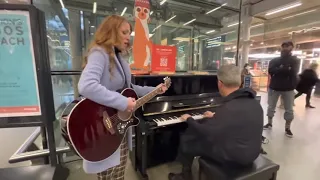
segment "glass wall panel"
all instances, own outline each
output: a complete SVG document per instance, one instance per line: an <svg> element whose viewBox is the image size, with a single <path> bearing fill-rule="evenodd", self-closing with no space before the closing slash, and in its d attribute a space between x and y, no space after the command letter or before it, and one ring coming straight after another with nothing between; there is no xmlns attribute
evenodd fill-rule
<svg viewBox="0 0 320 180"><path fill-rule="evenodd" d="M192 55L191 57L192 50L191 43L192 33L191 28L180 27L176 27L172 26L162 25L160 30L161 32L161 45L176 46L177 48L176 67L176 71L185 71L189 70L189 66L192 60Z"/></svg>
<svg viewBox="0 0 320 180"><path fill-rule="evenodd" d="M207 30L206 34L195 39L199 39L200 55L200 62L199 70L212 71L217 71L221 65L228 64L236 64L237 46L238 31L237 31L239 23L238 15L234 15L232 16L223 18L221 22L221 28L217 28L212 30Z"/></svg>
<svg viewBox="0 0 320 180"><path fill-rule="evenodd" d="M70 43L68 28L63 24L69 22L62 22L61 17L67 19L68 15L68 9L57 9L53 8L52 4L47 0L34 0L33 2L36 7L45 12L45 17L47 29L47 37L49 48L49 54L51 69L54 70L68 70L72 69L72 63Z"/></svg>
<svg viewBox="0 0 320 180"><path fill-rule="evenodd" d="M74 87L74 83L78 83L73 81L79 78L80 75L53 75L52 78L53 93L54 101L54 105L56 110L58 110L60 106L64 106L64 105L69 103L74 100L75 97L74 92L75 92Z"/></svg>
<svg viewBox="0 0 320 180"><path fill-rule="evenodd" d="M167 1L162 6L158 2L152 1L150 17L149 30L150 39L155 44L177 46L176 71L187 71L191 70L202 71L216 71L221 64L230 63L235 63L236 50L237 40L238 12L239 5L238 1L228 0L216 0L214 1L208 1L208 4L196 2L185 3L174 1ZM61 1L37 0L33 0L35 6L45 12L45 18L47 26L47 32L51 70L56 72L73 71L81 71L80 65L87 48L97 28L105 17L114 14L122 15L127 18L134 28L135 23L133 13L134 1L130 0L113 1L113 3L106 1L97 1L97 8L95 13L92 12L93 2L81 3L71 3L71 1L62 1L65 8L61 8ZM74 97L78 96L77 90L78 76L54 75L52 77L54 93L55 106L57 110L62 105L71 101ZM133 61L131 54L127 57L130 64ZM133 31L131 42L132 44L135 33Z"/></svg>
<svg viewBox="0 0 320 180"><path fill-rule="evenodd" d="M239 17L239 0L218 0L201 3L197 2L184 3L175 1L166 1L165 4L159 6L152 2L149 27L149 31L151 39L154 44L177 46L176 71L183 71L195 70L200 71L216 71L220 65L227 63L235 63L236 57ZM127 18L134 28L133 1L123 0L113 4L113 11L107 10L103 12L104 15L97 13L91 16L92 26L98 26L104 18L112 14L121 14ZM97 7L108 9L110 4L100 2ZM94 35L94 28L90 28L90 32ZM129 56L129 62L132 63L132 56ZM84 13L91 13L87 11ZM133 35L132 42L134 37Z"/></svg>

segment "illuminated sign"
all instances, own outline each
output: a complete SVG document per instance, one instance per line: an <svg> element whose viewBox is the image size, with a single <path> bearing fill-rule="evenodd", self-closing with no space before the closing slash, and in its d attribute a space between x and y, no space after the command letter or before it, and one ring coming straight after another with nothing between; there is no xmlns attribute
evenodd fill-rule
<svg viewBox="0 0 320 180"><path fill-rule="evenodd" d="M220 47L223 41L224 43L225 41L225 36L219 36L217 37L206 39L205 44L206 44L206 48Z"/></svg>

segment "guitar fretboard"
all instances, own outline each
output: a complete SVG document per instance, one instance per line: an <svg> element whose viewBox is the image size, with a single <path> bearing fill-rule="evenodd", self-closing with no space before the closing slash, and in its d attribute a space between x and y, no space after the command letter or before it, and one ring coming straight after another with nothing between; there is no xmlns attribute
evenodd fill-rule
<svg viewBox="0 0 320 180"><path fill-rule="evenodd" d="M154 90L142 97L137 100L135 109L133 110L136 110L146 103L150 100L157 95L161 87L158 87L154 89Z"/></svg>

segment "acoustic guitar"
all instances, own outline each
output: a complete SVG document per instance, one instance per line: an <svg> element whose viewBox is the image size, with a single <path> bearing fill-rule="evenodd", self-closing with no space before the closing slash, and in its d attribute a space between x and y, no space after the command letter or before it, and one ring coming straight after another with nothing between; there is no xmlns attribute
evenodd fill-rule
<svg viewBox="0 0 320 180"><path fill-rule="evenodd" d="M131 97L136 99L136 105L133 112L119 111L113 108L102 105L85 98L81 100L75 105L71 111L67 121L67 130L69 139L74 149L79 156L84 159L91 162L99 162L109 157L120 147L121 143L125 136L128 128L139 125L140 120L135 116L134 112L154 97L161 92L161 86L159 85L152 91L146 95L138 99L138 97L134 90L130 88L125 89L120 93L126 97ZM168 89L171 84L171 79L167 77L164 80L164 84Z"/></svg>

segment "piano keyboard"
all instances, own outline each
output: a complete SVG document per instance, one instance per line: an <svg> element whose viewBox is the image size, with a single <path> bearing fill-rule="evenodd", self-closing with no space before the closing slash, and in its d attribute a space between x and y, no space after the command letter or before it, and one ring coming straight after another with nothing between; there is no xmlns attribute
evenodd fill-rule
<svg viewBox="0 0 320 180"><path fill-rule="evenodd" d="M165 118L161 118L153 119L153 120L157 125L158 126L164 126L168 125L175 124L183 122L180 117L174 116L172 117ZM203 119L203 115L202 114L194 113L189 114L191 115L194 120L198 120Z"/></svg>

